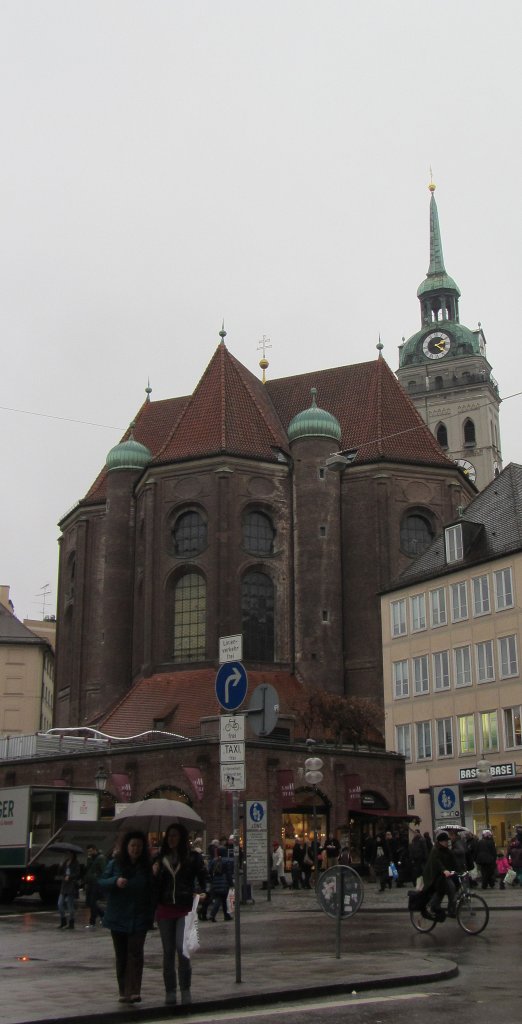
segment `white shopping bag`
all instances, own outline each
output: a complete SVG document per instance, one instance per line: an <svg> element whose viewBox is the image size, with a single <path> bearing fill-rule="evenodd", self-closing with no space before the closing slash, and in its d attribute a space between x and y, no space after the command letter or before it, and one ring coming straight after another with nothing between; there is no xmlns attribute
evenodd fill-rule
<svg viewBox="0 0 522 1024"><path fill-rule="evenodd" d="M200 894L194 895L192 909L186 917L183 941L183 955L190 959L191 955L200 948L200 944L198 928L197 908L200 900Z"/></svg>

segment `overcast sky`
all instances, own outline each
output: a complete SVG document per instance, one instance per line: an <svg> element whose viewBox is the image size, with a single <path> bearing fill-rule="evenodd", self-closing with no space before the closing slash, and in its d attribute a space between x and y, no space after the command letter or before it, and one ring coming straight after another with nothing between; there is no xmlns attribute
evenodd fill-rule
<svg viewBox="0 0 522 1024"><path fill-rule="evenodd" d="M52 614L56 598L58 520L84 493L143 400L149 376L153 399L191 393L213 353L224 316L228 348L250 369L258 373L259 338L270 337L270 376L373 359L380 332L388 364L397 369L399 342L421 326L416 289L428 270L429 166L433 167L447 270L461 287L461 322L472 328L481 320L488 344L488 356L504 398L522 390L520 351L521 129L521 0L313 0L0 0L0 89L2 153L0 161L0 297L2 489L0 508L0 583L9 584L18 618L42 616L41 587L47 583L53 593L44 610ZM522 460L520 429L522 399L517 396L501 406L504 463Z"/></svg>

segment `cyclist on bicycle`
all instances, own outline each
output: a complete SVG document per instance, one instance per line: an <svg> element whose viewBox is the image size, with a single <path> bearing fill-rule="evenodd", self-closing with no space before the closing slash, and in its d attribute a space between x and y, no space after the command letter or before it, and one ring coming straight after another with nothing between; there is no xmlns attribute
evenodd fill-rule
<svg viewBox="0 0 522 1024"><path fill-rule="evenodd" d="M449 847L449 836L447 832L440 832L436 838L423 871L423 893L425 898L423 916L429 916L429 911L437 918L441 918L441 902L444 896L448 895L448 916L456 917L456 864L454 856Z"/></svg>

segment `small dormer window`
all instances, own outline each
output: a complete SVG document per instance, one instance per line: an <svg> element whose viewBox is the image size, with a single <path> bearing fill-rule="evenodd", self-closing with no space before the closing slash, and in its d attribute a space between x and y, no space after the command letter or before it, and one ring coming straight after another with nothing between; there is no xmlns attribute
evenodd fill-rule
<svg viewBox="0 0 522 1024"><path fill-rule="evenodd" d="M454 563L462 560L463 556L463 544L462 525L459 524L445 529L445 541L446 559L447 563Z"/></svg>

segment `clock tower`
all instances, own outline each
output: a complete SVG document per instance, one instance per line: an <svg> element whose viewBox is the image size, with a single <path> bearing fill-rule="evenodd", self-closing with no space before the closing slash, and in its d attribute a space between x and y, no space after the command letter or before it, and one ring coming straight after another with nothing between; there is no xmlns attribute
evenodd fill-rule
<svg viewBox="0 0 522 1024"><path fill-rule="evenodd" d="M447 455L456 462L480 491L502 470L499 417L500 400L498 386L491 373L491 367L486 357L486 342L480 323L475 331L460 324L459 315L460 289L445 270L434 184L430 185L430 262L427 275L417 291L421 309L421 329L400 346L398 379Z"/></svg>

